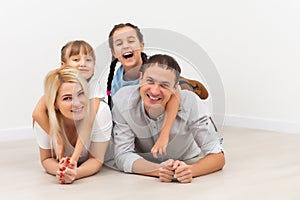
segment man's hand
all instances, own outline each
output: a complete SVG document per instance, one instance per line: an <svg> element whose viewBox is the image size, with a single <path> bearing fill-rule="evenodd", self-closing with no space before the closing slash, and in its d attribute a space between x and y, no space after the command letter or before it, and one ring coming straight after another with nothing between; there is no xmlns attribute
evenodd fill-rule
<svg viewBox="0 0 300 200"><path fill-rule="evenodd" d="M173 162L172 170L175 170L175 178L181 183L189 183L191 182L193 178L192 176L192 172L188 165L182 161L177 160Z"/></svg>
<svg viewBox="0 0 300 200"><path fill-rule="evenodd" d="M174 161L171 159L166 161L162 163L161 162L161 167L159 169L159 178L161 182L172 182L174 176L173 163Z"/></svg>

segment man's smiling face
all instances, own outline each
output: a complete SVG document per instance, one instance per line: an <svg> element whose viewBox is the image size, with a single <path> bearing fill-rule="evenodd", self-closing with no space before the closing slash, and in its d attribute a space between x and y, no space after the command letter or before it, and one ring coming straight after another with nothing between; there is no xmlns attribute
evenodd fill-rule
<svg viewBox="0 0 300 200"><path fill-rule="evenodd" d="M154 63L149 67L145 70L144 74L140 76L140 95L144 103L145 109L148 113L149 115L149 110L153 107L161 106L161 107L165 108L173 93L174 93L176 76L174 71L170 69L167 69L167 67L157 66L159 65Z"/></svg>

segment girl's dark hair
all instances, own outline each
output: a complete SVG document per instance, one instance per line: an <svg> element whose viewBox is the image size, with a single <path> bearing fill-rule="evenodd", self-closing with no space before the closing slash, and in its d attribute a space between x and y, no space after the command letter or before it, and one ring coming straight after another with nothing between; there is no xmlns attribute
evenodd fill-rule
<svg viewBox="0 0 300 200"><path fill-rule="evenodd" d="M135 29L137 35L140 42L141 42L145 41L143 40L143 36L139 28L136 26L130 23L121 23L116 25L115 25L109 34L109 45L110 49L114 49L113 46L113 34L114 34L116 30L126 27L131 27L131 28Z"/></svg>
<svg viewBox="0 0 300 200"><path fill-rule="evenodd" d="M176 76L175 82L176 84L179 80L181 69L179 65L176 60L172 57L168 55L162 54L156 54L152 56L141 66L140 71L141 72L143 77L145 70L154 64L158 64L158 66L174 71L174 72Z"/></svg>
<svg viewBox="0 0 300 200"><path fill-rule="evenodd" d="M115 25L109 34L109 46L113 51L113 34L114 34L116 30L126 27L130 27L134 29L135 30L139 40L139 42L143 43L143 36L139 28L136 26L130 23L123 23ZM108 100L108 104L111 108L111 85L114 75L115 68L118 61L118 59L112 56L112 61L111 61L109 73L107 83L107 90ZM145 53L141 52L141 55L143 63L147 60L147 56Z"/></svg>

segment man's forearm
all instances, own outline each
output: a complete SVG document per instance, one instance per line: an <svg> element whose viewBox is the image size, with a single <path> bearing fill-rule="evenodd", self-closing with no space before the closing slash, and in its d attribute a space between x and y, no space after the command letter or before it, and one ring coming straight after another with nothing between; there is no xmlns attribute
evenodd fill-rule
<svg viewBox="0 0 300 200"><path fill-rule="evenodd" d="M160 165L156 163L150 162L142 158L141 158L137 160L133 163L133 165L132 169L133 173L135 173L149 176L153 176L158 177L159 175L159 171Z"/></svg>
<svg viewBox="0 0 300 200"><path fill-rule="evenodd" d="M219 170L222 169L225 164L225 160L223 152L221 152L217 154L210 154L196 162L196 163L190 165L190 168L192 172L192 176L195 177L211 173Z"/></svg>

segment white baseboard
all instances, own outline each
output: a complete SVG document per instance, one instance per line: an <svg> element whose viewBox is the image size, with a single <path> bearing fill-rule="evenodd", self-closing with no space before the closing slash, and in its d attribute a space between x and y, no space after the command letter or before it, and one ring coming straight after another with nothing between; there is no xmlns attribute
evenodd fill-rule
<svg viewBox="0 0 300 200"><path fill-rule="evenodd" d="M235 115L225 115L224 124L226 126L233 126L246 128L250 128L264 130L279 132L284 133L300 134L300 123L294 123L287 121L283 121L267 119L259 118L247 117Z"/></svg>
<svg viewBox="0 0 300 200"><path fill-rule="evenodd" d="M33 129L31 128L18 128L14 129L4 129L0 130L0 142L3 141L8 141L17 140L33 138L35 137L34 134Z"/></svg>

